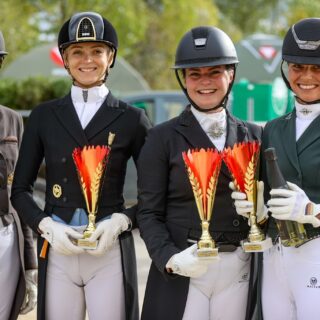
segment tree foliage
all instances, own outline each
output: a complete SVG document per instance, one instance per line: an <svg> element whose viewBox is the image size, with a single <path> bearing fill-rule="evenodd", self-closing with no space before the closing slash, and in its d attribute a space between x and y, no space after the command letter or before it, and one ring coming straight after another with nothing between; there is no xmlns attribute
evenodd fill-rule
<svg viewBox="0 0 320 320"><path fill-rule="evenodd" d="M35 45L38 41L39 31L30 21L30 17L35 14L36 10L25 1L22 2L18 0L13 0L11 1L1 1L1 19L0 30L2 31L5 38L6 48L9 53L7 60L12 61L17 55L27 51L31 47Z"/></svg>
<svg viewBox="0 0 320 320"><path fill-rule="evenodd" d="M119 50L118 54L128 60L145 78L153 89L164 89L178 87L171 68L174 62L175 50L183 34L192 27L200 25L215 25L226 31L235 42L248 35L257 32L265 32L283 35L289 25L304 17L320 15L320 5L318 1L300 0L254 0L236 0L232 1L220 0L154 0L12 0L2 0L0 30L2 30L5 37L9 54L5 63L8 63L40 43L56 40L58 32L63 22L67 20L73 13L81 11L97 11L110 20L116 28L119 39Z"/></svg>
<svg viewBox="0 0 320 320"><path fill-rule="evenodd" d="M15 81L12 79L0 79L0 93L6 93L4 94L0 94L0 105L8 106L14 109L20 110L25 109L30 109L42 102L54 99L66 95L71 85L71 81L68 79L50 79L42 77L34 77L19 81Z"/></svg>
<svg viewBox="0 0 320 320"><path fill-rule="evenodd" d="M60 0L56 1L50 0L29 0L21 2L21 0L12 0L10 1L5 1L2 10L1 15L5 20L1 23L0 28L5 35L6 39L7 47L10 48L11 59L44 41L46 37L39 37L40 33L43 36L48 35L55 40L62 25L72 14L82 11L95 11L108 18L116 28L120 41L119 54L125 54L133 46L144 37L144 34L147 27L148 15L146 11L146 4L140 0L97 0L93 1L83 0Z"/></svg>
<svg viewBox="0 0 320 320"><path fill-rule="evenodd" d="M229 29L231 25L231 29L241 31L242 36L246 36L256 31L260 31L263 27L258 23L262 20L270 17L272 13L278 5L278 0L271 0L267 1L263 0L245 0L237 1L215 0L217 6L222 15L220 23L225 26L225 29Z"/></svg>
<svg viewBox="0 0 320 320"><path fill-rule="evenodd" d="M148 1L149 17L149 23L145 37L134 49L131 55L127 55L129 60L137 69L141 71L149 83L153 88L171 89L178 86L171 68L174 63L175 50L183 34L193 27L200 25L217 25L217 11L211 0L198 0L195 6L194 1L178 0L173 1L169 0L159 0L157 1Z"/></svg>
<svg viewBox="0 0 320 320"><path fill-rule="evenodd" d="M319 1L299 0L289 0L288 2L289 10L286 11L286 16L288 24L288 26L290 26L300 20L304 18L313 17L320 17L320 3Z"/></svg>

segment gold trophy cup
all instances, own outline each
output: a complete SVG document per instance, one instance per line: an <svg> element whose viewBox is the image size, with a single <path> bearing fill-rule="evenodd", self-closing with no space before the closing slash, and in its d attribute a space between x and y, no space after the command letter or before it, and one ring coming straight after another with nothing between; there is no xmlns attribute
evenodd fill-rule
<svg viewBox="0 0 320 320"><path fill-rule="evenodd" d="M111 149L111 145L116 134L109 133L108 142L108 146L86 146L83 148L75 148L72 154L76 167L81 188L85 199L87 212L88 212L88 224L83 234L83 238L77 241L77 245L85 249L94 249L97 247L98 241L93 242L88 240L96 229L95 221L98 210L98 201L101 189L103 179L108 159Z"/></svg>
<svg viewBox="0 0 320 320"><path fill-rule="evenodd" d="M197 208L201 221L202 234L198 243L198 248L197 253L199 257L218 258L218 249L215 245L215 243L209 232L209 228L211 219L217 183L222 159L218 151L213 149L202 149L198 150L188 150L188 152L183 152L182 154L186 167L189 179L193 192Z"/></svg>
<svg viewBox="0 0 320 320"><path fill-rule="evenodd" d="M257 171L257 166L259 158L260 148L260 144L257 140L252 142L244 142L234 145L233 148L226 148L223 152L223 158L233 178L234 184L237 190L246 194L247 196L247 200L253 202L254 206L253 210L249 214L250 229L247 240L243 241L242 245L245 252L261 252L272 247L272 242L271 238L267 238L260 228L257 222L256 210L257 208L257 180L255 179Z"/></svg>

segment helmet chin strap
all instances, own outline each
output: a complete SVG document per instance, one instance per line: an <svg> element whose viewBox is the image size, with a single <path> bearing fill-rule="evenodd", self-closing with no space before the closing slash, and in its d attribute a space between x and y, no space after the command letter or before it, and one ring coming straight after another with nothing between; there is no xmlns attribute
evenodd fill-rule
<svg viewBox="0 0 320 320"><path fill-rule="evenodd" d="M106 82L107 78L109 74L109 70L110 68L109 65L106 69L104 78L95 85L95 86L99 86ZM67 64L66 64L64 60L64 66L70 76L72 80L72 82L75 86L76 80L71 73L69 68Z"/></svg>
<svg viewBox="0 0 320 320"><path fill-rule="evenodd" d="M320 99L319 99L309 102L302 99L296 95L295 94L295 99L299 101L298 102L303 104L310 105L320 103ZM288 89L294 92L292 89L288 80L284 73L283 68L284 59L283 61L282 59L281 68L281 74L284 81Z"/></svg>
<svg viewBox="0 0 320 320"><path fill-rule="evenodd" d="M213 107L208 109L206 108L202 108L192 100L183 84L181 80L177 69L175 69L175 71L176 77L181 88L189 101L193 107L199 111L199 112L208 113L208 112L216 110L222 107L222 108L226 108L228 100L228 97L234 82L235 76L236 68L234 68L234 76L232 81L229 85L228 90L226 94L222 99L217 105Z"/></svg>
<svg viewBox="0 0 320 320"><path fill-rule="evenodd" d="M320 103L320 99L314 100L309 102L304 100L299 97L295 95L295 98L299 103L307 105L311 105Z"/></svg>
<svg viewBox="0 0 320 320"><path fill-rule="evenodd" d="M114 64L115 60L116 52L114 48L110 48L113 50L112 53L112 61L111 63L107 65L103 79L96 84L96 85L100 85L99 86L106 82L110 71L110 69ZM66 69L72 80L72 83L75 84L76 80L71 73L68 64L66 63L66 59L64 55L66 48L65 48L61 51L61 55L63 60L64 68ZM1 69L1 64L0 67Z"/></svg>

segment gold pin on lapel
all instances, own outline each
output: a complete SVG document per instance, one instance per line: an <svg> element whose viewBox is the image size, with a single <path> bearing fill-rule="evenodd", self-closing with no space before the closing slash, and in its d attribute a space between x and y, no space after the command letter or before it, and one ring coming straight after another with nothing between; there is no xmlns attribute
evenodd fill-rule
<svg viewBox="0 0 320 320"><path fill-rule="evenodd" d="M14 174L13 172L9 174L7 178L7 185L12 185Z"/></svg>
<svg viewBox="0 0 320 320"><path fill-rule="evenodd" d="M109 132L108 139L108 145L110 148L113 142L115 137L115 133Z"/></svg>
<svg viewBox="0 0 320 320"><path fill-rule="evenodd" d="M61 197L62 193L62 189L60 185L58 184L54 184L52 190L54 197L59 198Z"/></svg>

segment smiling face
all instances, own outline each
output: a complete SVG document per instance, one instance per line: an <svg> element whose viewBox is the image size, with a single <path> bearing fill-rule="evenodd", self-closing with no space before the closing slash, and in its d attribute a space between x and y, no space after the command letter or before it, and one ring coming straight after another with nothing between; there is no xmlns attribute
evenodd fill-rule
<svg viewBox="0 0 320 320"><path fill-rule="evenodd" d="M102 43L96 42L86 42L82 43L71 44L66 50L63 55L65 63L69 70L69 72L72 76L74 80L74 84L82 88L88 88L93 87L102 83L104 79L105 75L107 69L111 64L113 60L113 53L111 49L106 45Z"/></svg>
<svg viewBox="0 0 320 320"><path fill-rule="evenodd" d="M303 100L302 103L303 101L310 102L320 99L320 66L314 65L297 64L289 63L288 66L288 80L293 91L297 96L299 98Z"/></svg>
<svg viewBox="0 0 320 320"><path fill-rule="evenodd" d="M186 89L191 100L195 102L200 108L205 109L209 109L219 105L219 104L227 93L229 86L232 81L234 73L233 69L227 69L226 66L212 66L214 67L209 67L191 68L185 69L185 79ZM217 112L221 111L222 107L213 111Z"/></svg>

